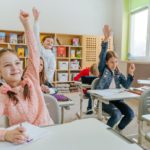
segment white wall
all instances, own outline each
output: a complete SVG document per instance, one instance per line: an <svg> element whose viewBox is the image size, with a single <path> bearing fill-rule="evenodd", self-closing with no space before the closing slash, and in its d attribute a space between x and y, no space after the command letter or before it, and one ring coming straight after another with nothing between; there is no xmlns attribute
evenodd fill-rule
<svg viewBox="0 0 150 150"><path fill-rule="evenodd" d="M29 11L31 14L32 7L35 6L40 10L41 14L40 19L40 23L41 31L44 32L64 33L79 34L85 34L90 35L88 34L98 35L102 34L102 28L105 23L109 24L112 28L114 34L114 38L115 48L120 57L121 55L121 49L122 27L122 16L123 0L0 0L0 29L13 30L23 30L23 29L18 17L20 8ZM126 64L121 62L120 65L123 71L126 72Z"/></svg>
<svg viewBox="0 0 150 150"><path fill-rule="evenodd" d="M114 46L115 50L119 56L119 58L121 58L121 50L122 44L121 46L122 42L122 23L123 7L123 0L114 0L113 11L113 20L112 25L114 36ZM127 73L127 63L123 62L120 59L119 64L119 67L121 71L125 74Z"/></svg>
<svg viewBox="0 0 150 150"><path fill-rule="evenodd" d="M41 13L40 21L41 31L44 32L68 33L83 34L93 34L98 35L102 33L101 28L102 30L102 26L106 23L111 25L112 27L112 15L113 17L112 9L114 5L114 0L0 0L0 29L17 30L22 30L22 27L19 21L18 16L19 10L22 9L26 10L31 12L32 7L34 6L38 7Z"/></svg>

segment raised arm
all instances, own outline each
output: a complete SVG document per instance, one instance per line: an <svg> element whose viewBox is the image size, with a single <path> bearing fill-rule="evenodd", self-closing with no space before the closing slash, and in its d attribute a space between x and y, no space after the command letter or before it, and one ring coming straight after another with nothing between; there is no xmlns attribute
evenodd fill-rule
<svg viewBox="0 0 150 150"><path fill-rule="evenodd" d="M31 27L29 23L29 14L27 12L21 11L20 14L20 19L24 28L25 31L27 44L29 52L28 62L27 69L25 74L25 78L27 75L33 82L37 82L37 79L39 83L39 71L40 61L40 57L39 52L37 48L37 45L34 34Z"/></svg>
<svg viewBox="0 0 150 150"><path fill-rule="evenodd" d="M36 40L38 48L39 51L41 56L44 58L46 55L45 50L41 43L40 38L40 31L39 22L39 18L40 12L37 10L39 9L37 9L34 7L33 6L32 13L33 11L34 21L34 27L33 27Z"/></svg>
<svg viewBox="0 0 150 150"><path fill-rule="evenodd" d="M104 35L104 39L101 46L101 51L99 57L100 61L99 62L98 68L100 73L100 75L102 75L105 67L106 65L106 55L108 47L108 41L110 34L111 31L108 25L104 25L103 31Z"/></svg>

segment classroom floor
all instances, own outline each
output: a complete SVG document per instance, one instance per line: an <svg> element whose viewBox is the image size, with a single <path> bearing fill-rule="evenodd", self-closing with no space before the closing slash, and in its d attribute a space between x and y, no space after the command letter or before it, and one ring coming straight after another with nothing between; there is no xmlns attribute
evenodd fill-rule
<svg viewBox="0 0 150 150"><path fill-rule="evenodd" d="M64 94L69 97L73 100L75 104L69 108L71 109L69 110L65 110L64 115L64 122L67 123L65 122L70 122L79 118L76 115L77 112L79 112L80 104L79 106L80 102L79 94L77 91L76 93L72 93ZM122 134L129 137L129 136L131 137L136 135L138 131L137 115L138 111L138 101L136 100L129 100L131 101L126 101L134 110L136 118L135 116L134 120L122 131ZM150 143L148 142L144 139L143 140L143 146L150 150ZM88 100L85 99L83 102L83 110L85 113L86 109ZM98 117L94 114L92 115L84 115L83 118L94 117ZM150 126L147 126L146 124L146 130L150 130Z"/></svg>

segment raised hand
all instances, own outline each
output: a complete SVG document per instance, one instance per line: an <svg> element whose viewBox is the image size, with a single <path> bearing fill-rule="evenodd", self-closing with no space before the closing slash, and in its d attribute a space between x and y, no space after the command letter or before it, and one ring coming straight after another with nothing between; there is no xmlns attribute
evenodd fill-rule
<svg viewBox="0 0 150 150"><path fill-rule="evenodd" d="M40 13L38 9L35 7L34 8L33 6L32 11L34 18L34 19L36 22L39 18Z"/></svg>
<svg viewBox="0 0 150 150"><path fill-rule="evenodd" d="M109 38L111 34L111 30L109 26L110 25L104 25L103 29L104 37L104 41L108 41Z"/></svg>
<svg viewBox="0 0 150 150"><path fill-rule="evenodd" d="M5 140L12 143L19 144L25 143L27 141L28 137L25 133L26 129L25 131L25 128L21 127L19 127L13 130L8 130L5 134Z"/></svg>
<svg viewBox="0 0 150 150"><path fill-rule="evenodd" d="M134 74L135 69L135 65L134 64L130 64L128 71L129 74L133 76Z"/></svg>
<svg viewBox="0 0 150 150"><path fill-rule="evenodd" d="M49 86L43 85L41 85L41 88L42 92L46 93L50 93L50 91L48 87Z"/></svg>
<svg viewBox="0 0 150 150"><path fill-rule="evenodd" d="M26 12L22 10L20 10L20 16L19 17L22 23L25 28L29 26L29 13Z"/></svg>

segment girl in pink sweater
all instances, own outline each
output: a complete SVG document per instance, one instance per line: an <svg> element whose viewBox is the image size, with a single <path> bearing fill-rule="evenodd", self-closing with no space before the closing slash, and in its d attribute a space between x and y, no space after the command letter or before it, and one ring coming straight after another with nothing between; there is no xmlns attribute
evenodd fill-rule
<svg viewBox="0 0 150 150"><path fill-rule="evenodd" d="M39 82L40 55L36 46L36 43L33 31L31 29L29 22L29 14L21 10L20 15L20 19L24 27L26 36L27 44L29 50L29 54L27 70L22 79L22 75L23 71L21 63L15 51L11 49L4 49L0 51L0 78L6 81L0 87L0 116L4 115L8 117L10 126L11 125L19 124L25 121L38 126L43 126L52 125L53 122L49 115L47 108L45 104L44 99ZM26 142L27 138L28 138L25 133L25 128L19 127L13 130L0 129L0 141L7 141L19 144Z"/></svg>

